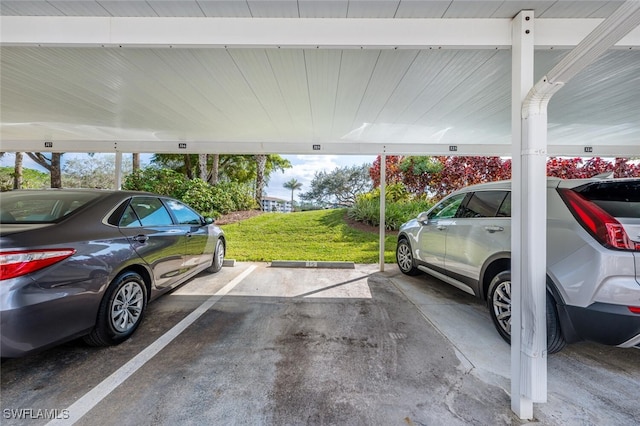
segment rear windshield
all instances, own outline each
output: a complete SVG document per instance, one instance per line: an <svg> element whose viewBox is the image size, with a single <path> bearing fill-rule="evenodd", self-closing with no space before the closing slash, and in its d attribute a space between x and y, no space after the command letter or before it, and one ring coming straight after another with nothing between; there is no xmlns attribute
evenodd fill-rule
<svg viewBox="0 0 640 426"><path fill-rule="evenodd" d="M573 189L587 199L595 203L614 217L627 218L640 218L640 180L635 180L631 181L609 182L598 182L592 183Z"/></svg>
<svg viewBox="0 0 640 426"><path fill-rule="evenodd" d="M4 224L19 223L51 223L56 222L71 214L82 206L100 196L98 193L45 191L17 191L15 192L5 192L0 195L0 223Z"/></svg>

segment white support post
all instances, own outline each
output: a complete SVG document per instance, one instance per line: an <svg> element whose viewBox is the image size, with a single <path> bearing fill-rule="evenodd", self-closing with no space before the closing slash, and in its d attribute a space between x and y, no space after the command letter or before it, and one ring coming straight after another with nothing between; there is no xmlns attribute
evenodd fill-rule
<svg viewBox="0 0 640 426"><path fill-rule="evenodd" d="M523 216L523 197L528 193L524 186L523 163L528 157L522 158L522 126L521 115L522 103L533 84L534 49L533 24L534 16L533 11L522 11L513 19L512 36L512 188L512 208L511 213L512 219L511 296L511 406L513 411L522 419L533 419L533 401L521 393L522 345L521 333L522 327L521 315L522 309L522 295L521 288L523 280L522 271L523 256L526 251L522 245L527 241L525 232L527 217Z"/></svg>
<svg viewBox="0 0 640 426"><path fill-rule="evenodd" d="M123 159L121 151L117 151L115 154L115 188L116 190L120 190L122 186L122 163Z"/></svg>
<svg viewBox="0 0 640 426"><path fill-rule="evenodd" d="M511 320L512 350L512 408L520 418L533 419L533 402L546 402L547 394L546 294L546 185L547 107L551 98L568 81L597 59L617 42L640 24L640 1L630 0L624 3L589 34L530 90L521 104L521 141L517 139L517 121L514 115L512 205L512 315ZM523 11L513 21L513 92L514 114L523 89L528 85L528 69L532 69L532 65L526 64L527 56L523 53L532 47L533 27L528 28L533 18L525 19L529 12Z"/></svg>
<svg viewBox="0 0 640 426"><path fill-rule="evenodd" d="M386 225L385 219L386 213L386 154L381 154L380 167L380 213L379 244L379 256L380 272L384 272L385 258L385 243L386 231L385 233Z"/></svg>

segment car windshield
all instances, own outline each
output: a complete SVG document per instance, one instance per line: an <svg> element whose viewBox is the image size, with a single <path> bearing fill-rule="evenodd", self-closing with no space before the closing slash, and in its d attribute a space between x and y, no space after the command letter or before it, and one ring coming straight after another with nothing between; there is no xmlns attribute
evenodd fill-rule
<svg viewBox="0 0 640 426"><path fill-rule="evenodd" d="M100 196L100 193L78 192L40 191L14 191L0 194L0 223L5 224L40 223L54 223L71 214L82 206Z"/></svg>
<svg viewBox="0 0 640 426"><path fill-rule="evenodd" d="M596 204L612 216L622 218L640 218L640 180L634 181L605 182L589 184L576 189L582 196Z"/></svg>

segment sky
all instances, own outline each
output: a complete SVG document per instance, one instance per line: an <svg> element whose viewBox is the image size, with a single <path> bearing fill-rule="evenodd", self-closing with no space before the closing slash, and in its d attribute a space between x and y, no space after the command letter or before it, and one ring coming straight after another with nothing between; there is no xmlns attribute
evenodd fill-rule
<svg viewBox="0 0 640 426"><path fill-rule="evenodd" d="M312 185L310 185L315 173L323 170L329 172L339 167L367 164L372 164L376 157L372 156L338 155L280 155L291 162L292 168L286 169L284 172L276 171L271 174L266 191L268 196L289 200L291 199L291 191L283 187L284 183L294 178L303 185L299 190L294 192L294 199L299 202L299 194L310 190ZM15 157L13 153L7 153L0 161L1 166L13 167ZM24 160L23 167L40 170L44 170L25 155ZM87 154L66 153L63 157L63 161L73 156L81 156ZM149 161L150 155L144 153L141 160L143 166Z"/></svg>
<svg viewBox="0 0 640 426"><path fill-rule="evenodd" d="M308 192L311 188L311 182L315 173L323 170L329 172L339 167L358 166L366 163L371 165L377 157L373 156L327 155L282 155L282 157L289 160L293 167L282 172L279 171L272 173L266 191L268 196L280 198L287 200L291 200L291 191L283 187L284 183L294 178L303 185L300 190L294 192L294 200L299 201L299 193Z"/></svg>

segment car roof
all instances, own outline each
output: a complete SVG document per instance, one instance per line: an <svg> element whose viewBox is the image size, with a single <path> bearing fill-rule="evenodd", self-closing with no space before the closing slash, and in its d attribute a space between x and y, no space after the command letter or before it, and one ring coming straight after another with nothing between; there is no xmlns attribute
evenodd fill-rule
<svg viewBox="0 0 640 426"><path fill-rule="evenodd" d="M563 188L574 188L589 183L600 182L598 183L633 181L639 181L639 178L600 178L596 177L584 179L562 179L555 177L547 177L547 188L554 188L558 187ZM511 190L511 180L503 180L472 185L452 192L450 195L481 190Z"/></svg>
<svg viewBox="0 0 640 426"><path fill-rule="evenodd" d="M104 189L82 188L46 188L44 189L23 189L8 191L2 194L7 195L12 193L16 194L43 193L78 194L78 193L85 194L98 194L105 197L113 194L117 194L125 196L142 195L164 197L165 196L148 192L124 190Z"/></svg>

